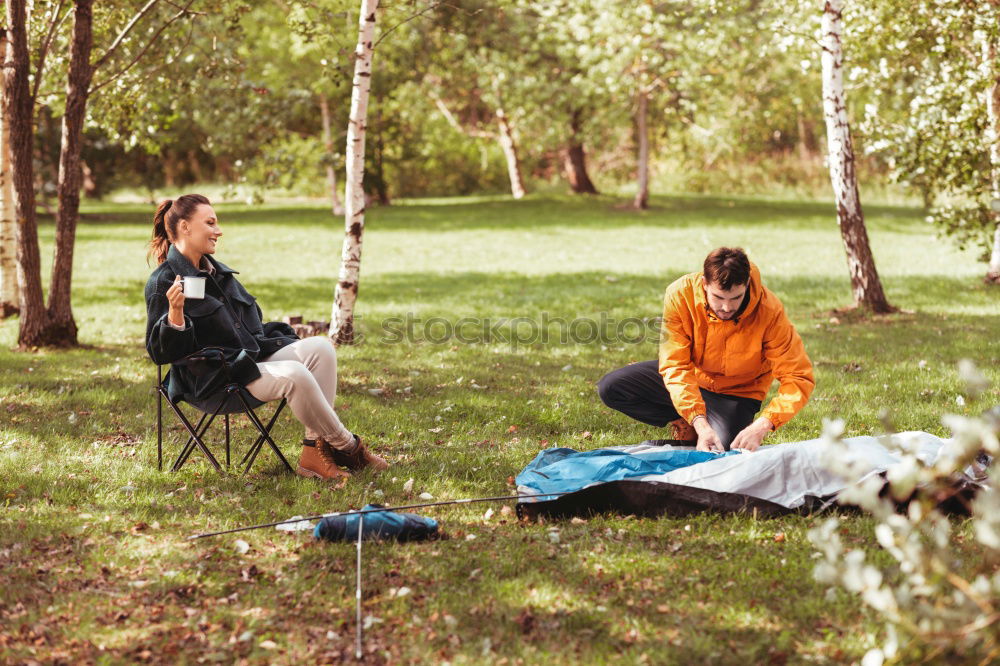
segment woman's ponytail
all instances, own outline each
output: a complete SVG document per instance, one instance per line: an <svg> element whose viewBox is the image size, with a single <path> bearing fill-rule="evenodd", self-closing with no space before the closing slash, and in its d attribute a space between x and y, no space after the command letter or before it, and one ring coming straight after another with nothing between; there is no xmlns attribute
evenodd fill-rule
<svg viewBox="0 0 1000 666"><path fill-rule="evenodd" d="M153 219L153 234L150 243L147 258L155 256L158 265L165 261L171 240L167 231L166 216L167 212L173 203L169 198L161 203L159 205Z"/></svg>
<svg viewBox="0 0 1000 666"><path fill-rule="evenodd" d="M153 219L153 232L148 251L147 260L151 257L155 257L158 265L166 261L170 244L176 241L178 223L184 219L190 219L199 205L210 205L209 199L199 194L185 194L174 200L168 199L159 204Z"/></svg>

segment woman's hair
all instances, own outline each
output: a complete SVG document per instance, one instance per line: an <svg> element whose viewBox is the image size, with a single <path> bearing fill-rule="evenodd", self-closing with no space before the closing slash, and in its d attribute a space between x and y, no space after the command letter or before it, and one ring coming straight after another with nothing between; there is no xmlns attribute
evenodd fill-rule
<svg viewBox="0 0 1000 666"><path fill-rule="evenodd" d="M147 258L155 257L158 265L165 261L170 244L176 241L178 224L181 219L189 219L193 214L199 205L206 204L210 205L210 201L204 196L199 194L185 194L174 200L167 199L159 204L153 219L153 234L150 243Z"/></svg>

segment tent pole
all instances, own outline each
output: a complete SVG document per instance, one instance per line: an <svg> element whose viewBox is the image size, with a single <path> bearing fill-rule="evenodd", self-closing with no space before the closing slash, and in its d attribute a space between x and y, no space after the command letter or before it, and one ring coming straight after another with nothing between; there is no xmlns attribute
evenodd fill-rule
<svg viewBox="0 0 1000 666"><path fill-rule="evenodd" d="M363 630L362 615L362 590L361 586L362 568L362 540L364 515L359 515L357 546L356 577L356 646L355 655L358 660L362 659L362 653L363 639L362 634Z"/></svg>
<svg viewBox="0 0 1000 666"><path fill-rule="evenodd" d="M567 491L528 495L518 495L461 499L430 502L393 507L389 506L369 509L361 509L321 514L235 528L227 530L191 535L186 540L193 540L276 526L285 524L317 520L328 517L355 515L363 515L368 513L387 512L393 512L401 510L482 502L491 502L540 498L553 498L569 494L577 491Z"/></svg>

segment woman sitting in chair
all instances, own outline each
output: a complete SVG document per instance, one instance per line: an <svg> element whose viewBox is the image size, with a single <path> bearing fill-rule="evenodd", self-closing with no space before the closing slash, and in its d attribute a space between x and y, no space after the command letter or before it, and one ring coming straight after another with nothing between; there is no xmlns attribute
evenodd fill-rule
<svg viewBox="0 0 1000 666"><path fill-rule="evenodd" d="M212 397L232 381L241 384L253 397L263 402L284 398L296 417L305 427L304 445L296 472L303 477L327 479L351 476L339 467L354 471L367 467L386 469L388 463L368 450L359 438L345 428L333 408L337 384L337 365L335 349L330 339L320 336L299 340L289 325L278 322L262 323L262 313L256 302L235 277L236 272L212 257L222 232L209 199L195 193L162 202L156 211L150 253L159 263L146 284L145 295L148 315L146 344L149 355L158 364L175 363L208 346L222 350L226 364L196 371L186 365L174 365L170 371L169 394L192 403ZM204 278L204 298L185 297L181 278Z"/></svg>

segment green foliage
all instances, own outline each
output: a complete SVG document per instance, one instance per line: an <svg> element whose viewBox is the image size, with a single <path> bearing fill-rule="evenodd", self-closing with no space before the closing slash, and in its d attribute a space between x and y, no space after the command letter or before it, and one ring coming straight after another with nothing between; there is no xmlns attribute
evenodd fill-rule
<svg viewBox="0 0 1000 666"><path fill-rule="evenodd" d="M816 27L821 11L812 0L625 2L506 0L451 3L407 0L380 8L370 113L366 189L387 197L505 191L505 162L489 136L469 136L449 126L434 100L440 97L468 134L495 133L495 109L501 105L515 127L526 176L542 186L557 182L575 113L594 179L605 189L631 182L635 171L634 98L640 89L652 95L653 182L676 191L823 191L823 140ZM357 30L357 6L346 0L263 2L199 0L197 16L179 21L150 43L151 31L177 9L163 2L95 78L100 84L149 45L140 64L98 91L91 106L84 156L102 193L120 186L174 189L195 182L219 182L277 192L322 193L325 164L342 164ZM982 39L995 38L997 8L987 0L923 3L914 8L902 1L871 3L860 0L847 4L848 83L865 191L891 180L934 204L931 219L965 243L982 246L991 225L984 209L989 180L984 133L984 84L996 65L982 61ZM58 127L69 20L61 23L41 89L51 127L40 126L41 175L51 174ZM94 53L101 53L135 9L131 2L98 3ZM334 150L323 149L318 96L330 100ZM55 2L36 2L33 41L41 40Z"/></svg>
<svg viewBox="0 0 1000 666"><path fill-rule="evenodd" d="M1000 75L1000 63L988 56L988 44L1000 44L1000 7L989 1L945 0L933 3L882 2L876 3L853 3L849 19L852 62L849 78L865 97L864 119L860 126L867 138L865 151L885 161L894 180L920 192L929 207L929 219L964 245L977 246L988 253L998 218L988 210L995 180L1000 183L1000 165L990 167L986 96L993 81Z"/></svg>

